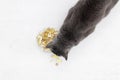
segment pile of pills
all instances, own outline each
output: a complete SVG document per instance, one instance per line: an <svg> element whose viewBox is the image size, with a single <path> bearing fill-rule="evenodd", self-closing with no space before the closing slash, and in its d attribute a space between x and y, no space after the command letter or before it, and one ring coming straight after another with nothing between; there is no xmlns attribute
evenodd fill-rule
<svg viewBox="0 0 120 80"><path fill-rule="evenodd" d="M39 33L39 35L37 37L37 41L38 45L45 49L45 50L50 51L47 47L46 49L47 44L51 42L57 35L58 31L57 31L53 28L47 28L46 30L41 33ZM63 61L59 58L60 57L54 54L53 53L51 57L54 59L55 59L56 63L56 65L57 65Z"/></svg>

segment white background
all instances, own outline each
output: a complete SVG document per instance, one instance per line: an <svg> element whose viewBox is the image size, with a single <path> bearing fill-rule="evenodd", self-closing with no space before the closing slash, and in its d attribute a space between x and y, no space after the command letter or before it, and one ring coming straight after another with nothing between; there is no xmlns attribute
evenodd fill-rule
<svg viewBox="0 0 120 80"><path fill-rule="evenodd" d="M63 63L58 66L56 66L52 63L50 61L50 57L47 52L46 54L40 47L39 48L36 41L36 37L39 32L48 27L54 27L58 29L60 28L68 11L77 1L78 0L0 0L0 80L120 80L120 3L118 3L108 16L97 25L95 32L83 41L76 47L73 48L70 52L68 61L63 61Z"/></svg>

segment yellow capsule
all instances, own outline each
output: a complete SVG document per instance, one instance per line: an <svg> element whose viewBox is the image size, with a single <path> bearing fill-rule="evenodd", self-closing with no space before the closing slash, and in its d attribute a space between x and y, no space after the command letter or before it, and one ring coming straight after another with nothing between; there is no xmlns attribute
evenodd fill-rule
<svg viewBox="0 0 120 80"><path fill-rule="evenodd" d="M60 58L56 55L54 54L53 53L52 58L58 59Z"/></svg>
<svg viewBox="0 0 120 80"><path fill-rule="evenodd" d="M60 63L63 61L61 59L57 59L57 62Z"/></svg>
<svg viewBox="0 0 120 80"><path fill-rule="evenodd" d="M38 45L41 45L41 40L38 40Z"/></svg>

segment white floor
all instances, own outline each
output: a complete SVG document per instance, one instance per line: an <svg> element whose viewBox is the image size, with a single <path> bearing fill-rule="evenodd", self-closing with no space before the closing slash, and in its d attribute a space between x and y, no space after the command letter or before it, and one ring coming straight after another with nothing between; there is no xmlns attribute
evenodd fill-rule
<svg viewBox="0 0 120 80"><path fill-rule="evenodd" d="M73 48L70 53L68 61L63 61L62 65L56 66L50 62L50 57L47 52L46 54L40 47L39 48L36 42L36 38L37 34L45 28L50 27L54 27L59 29L62 24L65 17L66 16L69 9L71 7L78 1L76 0L0 0L0 80L120 80L120 3L118 3L107 18L104 19L97 27L95 32L83 41L76 47Z"/></svg>

